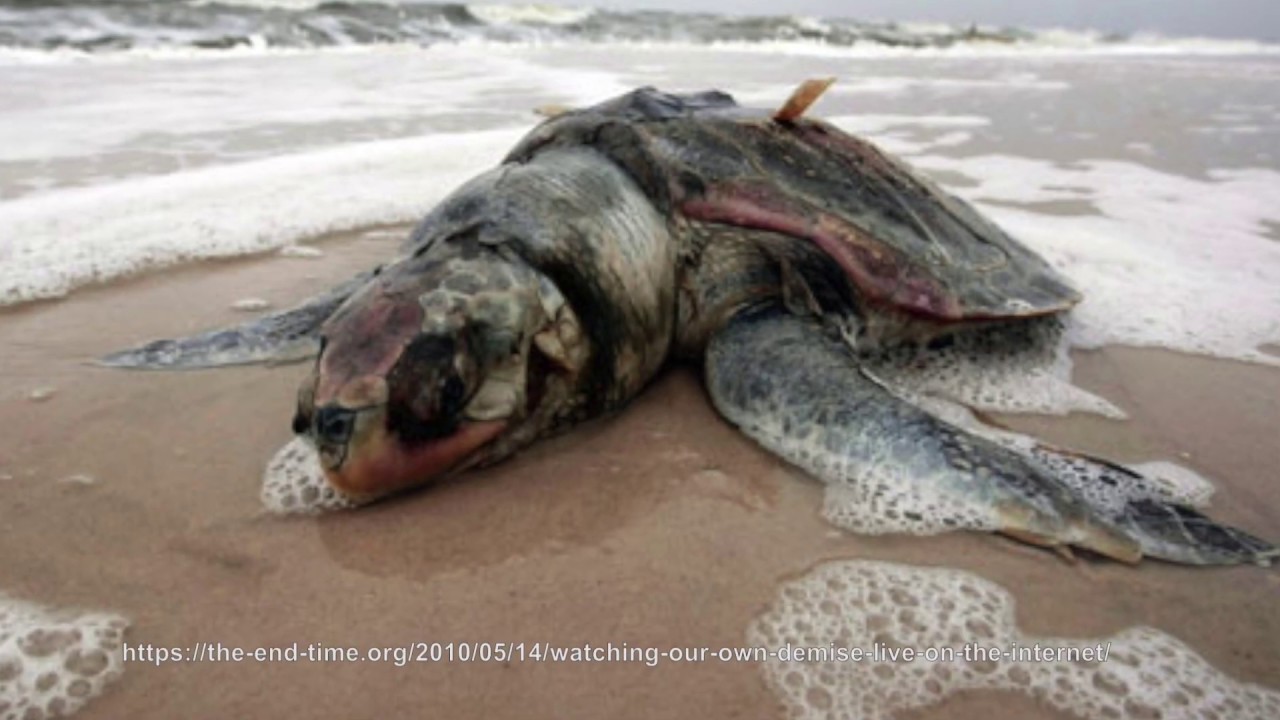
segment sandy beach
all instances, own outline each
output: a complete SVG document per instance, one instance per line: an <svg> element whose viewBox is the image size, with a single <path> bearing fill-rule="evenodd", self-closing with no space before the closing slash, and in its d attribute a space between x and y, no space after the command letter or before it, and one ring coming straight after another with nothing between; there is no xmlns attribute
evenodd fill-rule
<svg viewBox="0 0 1280 720"><path fill-rule="evenodd" d="M534 641L669 647L743 645L746 624L772 602L778 584L829 558L862 558L969 569L1014 591L1023 630L1053 636L1098 637L1137 623L1166 629L1235 679L1280 685L1280 618L1274 610L1280 577L1261 568L1197 569L1148 562L1137 568L1086 560L1075 564L1004 539L970 533L933 538L853 536L833 529L820 518L821 487L752 445L714 415L691 368L672 368L626 412L537 446L509 463L364 509L313 518L284 519L265 514L256 498L263 464L290 436L288 417L301 366L164 374L115 372L84 364L127 338L144 338L235 321L230 303L250 295L285 305L388 253L397 240L386 229L321 239L322 259L267 257L196 266L84 291L70 299L7 311L0 322L7 396L0 403L5 439L0 500L8 510L3 530L9 590L53 604L114 608L132 618L128 642L180 648L202 641L249 647L313 643L362 647L401 646L410 641ZM304 711L314 717L367 717L430 710L446 716L565 717L589 711L614 717L778 717L780 712L754 664L408 664L134 664L82 717L181 715L267 717ZM1280 371L1149 350L1109 348L1077 354L1077 382L1122 406L1130 421L1006 415L1001 421L1054 442L1126 461L1173 457L1221 482L1213 510L1223 520L1262 534L1280 526L1280 491L1272 481L1280 456L1272 431L1280 415ZM1019 695L967 693L918 716L939 718L1052 717L1052 712ZM55 386L53 397L36 403L26 393ZM78 473L94 478L91 485L61 482Z"/></svg>
<svg viewBox="0 0 1280 720"><path fill-rule="evenodd" d="M671 367L625 412L536 445L511 461L355 511L289 518L269 514L258 499L264 465L285 442L303 365L180 373L123 372L92 366L92 358L151 339L178 336L245 320L231 305L252 297L283 309L389 257L417 217L462 179L496 161L539 105L595 99L634 85L725 87L752 105L772 102L799 77L840 75L820 112L900 153L1035 246L1087 289L1072 382L1116 404L1129 418L986 413L989 420L1059 445L1123 462L1173 461L1214 480L1213 517L1263 537L1280 540L1280 370L1277 366L1275 216L1280 63L1270 56L860 56L796 51L573 47L460 49L47 62L4 66L15 108L5 119L28 143L0 157L0 295L31 291L32 299L0 310L0 591L47 606L108 610L128 617L130 646L401 648L413 643L491 642L672 648L746 646L748 626L775 603L782 586L830 560L860 559L971 571L1013 593L1020 630L1034 636L1099 639L1140 624L1172 634L1230 678L1280 689L1280 577L1274 569L1075 561L989 534L855 537L822 520L823 487L757 447L714 414L694 367ZM440 717L782 718L785 711L758 663L345 662L134 662L76 717ZM1023 694L979 690L895 718L1068 718ZM222 109L219 91L258 82L252 112ZM274 248L297 241L320 250L319 257L283 257ZM306 101L313 119L286 116L285 105ZM328 95L324 78L355 78Z"/></svg>

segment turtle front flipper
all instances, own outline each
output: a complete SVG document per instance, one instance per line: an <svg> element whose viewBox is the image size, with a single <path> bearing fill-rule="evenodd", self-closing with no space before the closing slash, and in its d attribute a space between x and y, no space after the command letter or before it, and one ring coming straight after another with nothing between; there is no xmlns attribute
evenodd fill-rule
<svg viewBox="0 0 1280 720"><path fill-rule="evenodd" d="M1070 545L1130 563L1147 556L1195 564L1265 563L1276 551L1270 545L1213 521L1188 508L1162 501L1154 494L1137 489L1123 503L1107 505L1115 497L1081 491L1083 479L1101 475L1078 471L1093 461L1053 451L1023 452L953 426L895 395L861 370L857 359L840 340L830 337L816 318L795 316L778 306L740 312L711 339L706 356L707 387L719 412L761 445L831 485L825 513L840 524L863 533L906 532L929 534L955 529L977 529L1000 532L1017 539L1067 552Z"/></svg>
<svg viewBox="0 0 1280 720"><path fill-rule="evenodd" d="M157 340L142 346L112 353L98 359L96 364L116 368L155 370L176 370L201 369L244 364L296 362L314 356L319 348L318 331L322 324L344 301L373 276L373 272L366 272L293 308L264 316L236 326L206 332L184 338Z"/></svg>

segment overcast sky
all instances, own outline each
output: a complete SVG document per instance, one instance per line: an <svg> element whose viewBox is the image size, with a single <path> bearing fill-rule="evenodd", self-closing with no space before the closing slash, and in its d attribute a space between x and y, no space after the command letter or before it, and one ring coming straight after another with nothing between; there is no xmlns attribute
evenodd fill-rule
<svg viewBox="0 0 1280 720"><path fill-rule="evenodd" d="M1145 30L1171 35L1249 38L1280 41L1280 0L789 0L572 0L560 3L627 9L653 8L747 14L793 14L907 21L933 21L1038 27L1092 28L1107 31L1131 32Z"/></svg>

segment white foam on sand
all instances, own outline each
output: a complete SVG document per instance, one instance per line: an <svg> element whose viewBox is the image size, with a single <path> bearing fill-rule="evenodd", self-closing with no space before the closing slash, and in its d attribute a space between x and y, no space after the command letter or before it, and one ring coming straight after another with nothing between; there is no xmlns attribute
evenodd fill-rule
<svg viewBox="0 0 1280 720"><path fill-rule="evenodd" d="M1173 462L1160 460L1128 464L1129 469L1166 485L1171 495L1183 503L1193 507L1207 507L1216 489L1215 485L1211 480L1191 469Z"/></svg>
<svg viewBox="0 0 1280 720"><path fill-rule="evenodd" d="M1022 346L1008 341L1005 333L959 335L948 348L920 350L912 346L902 346L868 359L867 369L885 384L900 392L946 398L974 409L995 412L1061 414L1084 412L1120 419L1126 414L1111 402L1071 383L1072 364L1068 345L1046 333L1034 345Z"/></svg>
<svg viewBox="0 0 1280 720"><path fill-rule="evenodd" d="M1085 160L1067 164L1025 157L994 155L959 157L919 154L953 141L945 135L926 141L912 135L921 130L980 128L989 121L977 116L904 116L871 114L829 118L843 130L865 135L888 151L911 155L911 164L922 170L957 173L972 182L948 190L969 200L1016 238L1043 255L1082 291L1085 300L1069 314L1067 339L1071 347L1096 348L1111 344L1157 347L1273 365L1280 363L1258 347L1280 342L1280 244L1267 237L1267 223L1280 223L1280 173L1267 169L1217 170L1200 179L1166 173L1141 164L1109 160ZM932 373L917 369L914 379L934 383L936 389L975 407L991 410L1049 412L1090 411L1119 417L1119 409L1069 385L1070 359L1064 356L1038 368L994 368L988 363L931 362ZM1087 201L1099 210L1097 215L1059 214L1005 205ZM1043 392L1025 392L1037 385Z"/></svg>
<svg viewBox="0 0 1280 720"><path fill-rule="evenodd" d="M795 720L847 718L887 720L899 713L940 703L960 691L980 689L1024 694L1066 713L1089 719L1264 720L1280 717L1280 693L1257 685L1239 682L1220 672L1176 638L1151 627L1132 627L1107 638L1075 639L1029 636L1016 627L1014 598L1007 590L978 576L958 570L916 567L869 561L829 562L782 587L772 606L747 628L747 645L780 648L820 649L829 653L825 658L814 654L799 662L770 657L762 665L767 680ZM900 651L909 647L918 655L910 662L867 657L876 648ZM1004 651L1037 648L1055 655L1039 661L1004 655ZM834 653L858 648L866 654L861 661L841 660ZM972 644L1001 651L993 658L976 655ZM933 648L934 659L917 656ZM1105 660L1083 654L1105 652Z"/></svg>
<svg viewBox="0 0 1280 720"><path fill-rule="evenodd" d="M436 49L385 48L263 56L90 57L58 64L6 66L0 101L7 108L0 118L0 191L0 305L62 295L77 286L188 260L254 253L290 245L332 230L417 220L442 197L471 176L495 164L536 121L531 109L549 103L586 104L625 90L612 73L589 68L549 68L514 56L512 47L482 53L473 48L449 46Z"/></svg>
<svg viewBox="0 0 1280 720"><path fill-rule="evenodd" d="M344 146L295 156L288 156L92 187L68 189L14 200L0 205L0 305L63 295L73 288L187 260L233 256L265 251L329 232L375 224L417 220L447 193L483 167L497 163L524 130L498 130L476 133L438 135Z"/></svg>
<svg viewBox="0 0 1280 720"><path fill-rule="evenodd" d="M348 509L357 506L358 502L339 493L327 481L322 471L318 454L313 446L301 437L295 437L275 454L268 464L263 476L261 499L265 508L274 513L284 515L312 515L334 510Z"/></svg>
<svg viewBox="0 0 1280 720"><path fill-rule="evenodd" d="M265 310L271 307L270 302L264 299L255 297L250 297L237 300L230 304L230 308L234 310L245 312L256 312Z"/></svg>
<svg viewBox="0 0 1280 720"><path fill-rule="evenodd" d="M954 188L954 192L971 200L1009 232L1046 257L1075 283L1086 299L1070 314L1070 341L1073 346L1093 348L1111 344L1151 346L1275 365L1278 361L1257 348L1280 341L1280 244L1266 238L1266 222L1280 222L1280 173L1265 169L1211 171L1206 179L1189 178L1122 161L1085 160L1067 165L1028 158L993 155L963 158L928 156L912 158L923 169L959 172L976 181L976 186ZM1099 215L1067 216L983 203L988 200L1017 203L1086 199L1099 209Z"/></svg>
<svg viewBox="0 0 1280 720"><path fill-rule="evenodd" d="M313 259L322 257L324 254L322 250L311 246L294 244L290 244L280 248L279 254L284 257Z"/></svg>
<svg viewBox="0 0 1280 720"><path fill-rule="evenodd" d="M107 684L119 678L123 672L123 636L129 622L111 613L55 610L0 594L0 720L24 720L28 718L63 717L75 712L99 694Z"/></svg>
<svg viewBox="0 0 1280 720"><path fill-rule="evenodd" d="M1115 405L1072 384L1070 348L1095 348L1111 344L1156 347L1275 365L1280 362L1258 347L1280 341L1280 245L1266 237L1266 223L1280 222L1280 208L1269 200L1280 195L1280 174L1269 170L1214 171L1204 180L1168 174L1139 164L1110 161L1084 161L1068 165L1023 157L914 155L911 160L919 169L963 176L966 182L949 190L969 200L1013 235L1044 256L1081 290L1086 300L1068 315L1062 340L1023 347L1011 342L987 342L981 336L963 337L946 349L922 351L906 346L870 362L875 375L899 392L942 397L982 411L1052 413L1087 412L1123 419L1124 413ZM968 116L879 116L833 118L844 129L864 134L886 149L903 153L922 153L931 143L912 139L912 132L941 128L982 127L984 118ZM1089 202L1100 211L1098 215L1067 215L1003 205L1003 203ZM835 507L848 505L837 497Z"/></svg>

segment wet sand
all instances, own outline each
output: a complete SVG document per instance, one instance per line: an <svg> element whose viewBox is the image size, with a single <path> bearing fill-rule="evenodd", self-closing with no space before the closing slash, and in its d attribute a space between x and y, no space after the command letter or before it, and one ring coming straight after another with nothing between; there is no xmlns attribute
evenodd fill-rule
<svg viewBox="0 0 1280 720"><path fill-rule="evenodd" d="M1195 569L1148 562L1136 568L1086 560L1071 565L1049 553L985 534L861 538L835 530L819 518L821 487L752 445L714 415L692 370L670 370L626 412L541 444L503 465L354 512L288 520L266 515L257 500L262 467L285 441L301 366L164 374L113 372L84 363L95 355L141 340L176 335L243 319L228 306L243 297L261 297L283 307L387 256L395 238L329 237L319 259L265 257L187 267L0 313L0 472L12 477L0 481L0 584L14 595L42 603L114 610L132 618L129 643L188 647L200 641L247 647L316 643L332 646L402 646L415 641L491 641L672 647L743 645L746 625L772 601L778 584L829 558L863 558L968 569L1013 591L1022 629L1037 635L1098 637L1135 624L1150 624L1184 640L1218 668L1239 679L1280 687L1280 574L1259 568ZM775 718L782 713L755 664L412 664L258 663L127 664L124 677L77 717L391 717L427 713L444 717ZM1212 512L1219 518L1272 538L1280 535L1280 444L1280 370L1148 350L1110 348L1077 355L1079 381L1131 413L1126 423L1090 417L1001 417L1001 421L1057 443L1127 461L1169 458L1219 481ZM1027 697L973 692L909 717L945 718L1058 717ZM59 481L77 473L95 478L90 486ZM33 402L30 391L55 386L52 398Z"/></svg>

